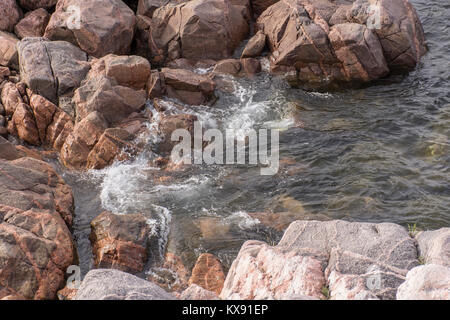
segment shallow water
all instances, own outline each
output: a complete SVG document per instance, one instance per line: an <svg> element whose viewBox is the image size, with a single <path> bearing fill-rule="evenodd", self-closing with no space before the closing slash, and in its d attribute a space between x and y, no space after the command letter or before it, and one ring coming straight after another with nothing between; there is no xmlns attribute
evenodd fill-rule
<svg viewBox="0 0 450 320"><path fill-rule="evenodd" d="M416 223L420 229L433 229L450 225L450 72L449 5L439 1L413 0L425 30L429 51L418 68L406 76L392 76L366 88L330 93L313 93L290 88L282 81L263 74L253 80L235 80L235 93L222 94L214 107L192 107L189 112L195 113L209 127L240 129L275 127L280 129L280 157L282 165L276 176L261 176L257 166L194 166L170 183L157 183L152 178L156 171L147 162L153 155L146 151L131 162L117 163L107 169L82 175L66 172L63 177L73 186L76 204L75 231L83 273L92 267L89 239L90 221L105 209L118 213L152 212L160 235L161 253L167 248L180 256L189 268L199 254L206 251L216 254L228 268L242 244L246 239L259 239L275 244L282 233L258 224L248 213L263 212L290 212L294 218L339 219L370 222L394 222L405 226Z"/></svg>

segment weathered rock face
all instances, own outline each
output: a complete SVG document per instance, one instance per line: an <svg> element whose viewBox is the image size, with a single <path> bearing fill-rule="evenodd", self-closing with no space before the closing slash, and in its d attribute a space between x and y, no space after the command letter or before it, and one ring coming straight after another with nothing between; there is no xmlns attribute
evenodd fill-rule
<svg viewBox="0 0 450 320"><path fill-rule="evenodd" d="M0 31L5 31L12 32L15 24L19 21L22 15L22 12L15 0L2 0L0 3Z"/></svg>
<svg viewBox="0 0 450 320"><path fill-rule="evenodd" d="M220 261L213 255L208 253L205 253L200 255L192 271L191 277L189 280L190 285L194 284L198 285L208 291L215 292L218 296L222 290L225 279L225 275Z"/></svg>
<svg viewBox="0 0 450 320"><path fill-rule="evenodd" d="M129 87L138 90L145 89L147 81L150 75L150 70L151 68L148 60L139 56L118 56L111 54L98 60L92 64L91 74L100 74L113 79L120 85Z"/></svg>
<svg viewBox="0 0 450 320"><path fill-rule="evenodd" d="M241 56L241 58L247 58L258 57L261 53L265 47L266 43L266 36L263 32L259 31L249 40L249 41L245 47Z"/></svg>
<svg viewBox="0 0 450 320"><path fill-rule="evenodd" d="M100 58L110 53L119 54L125 54L129 53L131 43L134 35L135 21L135 16L133 11L124 3L120 0L100 0L94 1L72 0L60 0L57 5L55 13L52 16L45 32L45 37L54 40L62 40L70 42L78 46L84 51L93 56Z"/></svg>
<svg viewBox="0 0 450 320"><path fill-rule="evenodd" d="M187 289L183 291L179 297L180 300L219 300L218 296L213 292L206 290L200 286L199 286L195 284L191 284Z"/></svg>
<svg viewBox="0 0 450 320"><path fill-rule="evenodd" d="M116 270L95 269L97 270L91 270L85 277L77 293L76 300L175 300L175 297L168 293L158 286L148 281L139 278L130 274Z"/></svg>
<svg viewBox="0 0 450 320"><path fill-rule="evenodd" d="M41 8L34 11L27 13L24 18L17 23L14 28L15 34L21 39L27 37L41 37L44 35L45 29L48 23L50 18L50 14L45 9Z"/></svg>
<svg viewBox="0 0 450 320"><path fill-rule="evenodd" d="M318 297L322 297L321 291L326 282L323 272L324 266L324 257L315 258L314 256L302 255L300 250L290 250L285 248L271 247L262 242L256 241L247 241L241 249L238 256L232 265L227 276L223 289L220 296L223 299L280 299L286 295L304 295Z"/></svg>
<svg viewBox="0 0 450 320"><path fill-rule="evenodd" d="M3 66L18 69L19 64L18 63L18 55L16 45L19 40L12 34L5 32L0 31L0 65Z"/></svg>
<svg viewBox="0 0 450 320"><path fill-rule="evenodd" d="M74 89L79 87L81 82L85 77L90 68L86 54L78 48L68 42L60 41L48 41L43 38L25 38L17 45L19 54L21 78L33 92L42 96L56 104L59 96L73 92Z"/></svg>
<svg viewBox="0 0 450 320"><path fill-rule="evenodd" d="M419 256L423 258L425 263L430 264L437 264L445 266L450 268L450 228L443 228L438 230L421 232L416 236L419 252Z"/></svg>
<svg viewBox="0 0 450 320"><path fill-rule="evenodd" d="M254 58L244 58L239 60L237 59L226 59L218 62L215 67L213 71L216 74L227 74L232 75L236 77L251 77L260 72L261 72L261 64L259 60Z"/></svg>
<svg viewBox="0 0 450 320"><path fill-rule="evenodd" d="M257 16L261 15L267 8L274 4L278 2L280 0L252 0L252 5L253 13Z"/></svg>
<svg viewBox="0 0 450 320"><path fill-rule="evenodd" d="M142 214L136 214L118 215L108 212L104 212L91 222L91 241L93 245L94 263L97 268L111 268L133 273L137 273L142 272L147 261L152 229L147 223L147 219Z"/></svg>
<svg viewBox="0 0 450 320"><path fill-rule="evenodd" d="M167 56L169 61L181 58L196 60L207 59L214 59L218 60L230 57L236 48L248 35L249 27L240 6L235 6L227 0L195 0L175 6L167 6L157 9L153 14L149 43L153 64L163 63Z"/></svg>
<svg viewBox="0 0 450 320"><path fill-rule="evenodd" d="M35 10L41 8L43 8L48 9L52 7L56 4L58 0L17 0L20 5L20 6L28 10Z"/></svg>
<svg viewBox="0 0 450 320"><path fill-rule="evenodd" d="M99 75L84 82L81 87L76 90L74 96L74 102L76 103L77 115L77 120L83 119L90 113L94 111L98 112L111 124L116 123L122 120L132 113L137 112L143 107L146 101L146 94L144 90L137 91L125 86L118 85L114 79Z"/></svg>
<svg viewBox="0 0 450 320"><path fill-rule="evenodd" d="M208 76L197 74L191 71L182 69L175 69L163 68L161 72L164 80L166 94L168 97L177 99L184 103L192 105L206 105L211 104L217 100L214 94L215 84Z"/></svg>
<svg viewBox="0 0 450 320"><path fill-rule="evenodd" d="M296 70L298 82L320 85L336 82L369 81L383 77L394 69L413 69L426 50L423 30L415 10L408 1L397 0L389 1L380 1L374 4L366 0L358 0L340 4L332 1L311 2L307 0L282 0L272 5L258 18L257 27L266 35L272 55L271 64L272 72L284 72L288 70Z"/></svg>
<svg viewBox="0 0 450 320"><path fill-rule="evenodd" d="M71 190L49 165L44 162L30 158L19 158L11 161L0 160L0 298L12 295L29 299L55 299L57 290L64 286L65 269L74 261L74 248L71 235L67 226L72 224L73 200Z"/></svg>
<svg viewBox="0 0 450 320"><path fill-rule="evenodd" d="M302 295L322 298L321 289L327 284L331 299L395 299L397 288L403 281L408 271L419 264L414 242L405 229L398 225L386 223L377 224L365 223L352 223L341 221L296 221L289 226L277 247L270 247L260 242L248 242L242 249L232 266L227 276L221 298L243 298L247 299L260 298L274 298L279 299L287 295Z"/></svg>
<svg viewBox="0 0 450 320"><path fill-rule="evenodd" d="M450 300L450 267L434 264L426 264L428 265L419 266L409 271L406 277L406 281L398 287L397 298L399 300Z"/></svg>

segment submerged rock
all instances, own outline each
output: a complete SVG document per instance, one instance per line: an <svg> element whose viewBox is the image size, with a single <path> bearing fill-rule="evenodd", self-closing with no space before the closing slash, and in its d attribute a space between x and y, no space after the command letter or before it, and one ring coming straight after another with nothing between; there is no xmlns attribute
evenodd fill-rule
<svg viewBox="0 0 450 320"><path fill-rule="evenodd" d="M110 269L97 269L95 270L91 270L85 277L77 293L75 300L175 300L176 298L155 284L132 275L121 271Z"/></svg>
<svg viewBox="0 0 450 320"><path fill-rule="evenodd" d="M208 253L205 253L200 255L192 271L191 279L190 277L189 282L190 285L194 284L198 285L206 290L211 291L219 295L222 290L225 279L225 275L220 261L213 255Z"/></svg>

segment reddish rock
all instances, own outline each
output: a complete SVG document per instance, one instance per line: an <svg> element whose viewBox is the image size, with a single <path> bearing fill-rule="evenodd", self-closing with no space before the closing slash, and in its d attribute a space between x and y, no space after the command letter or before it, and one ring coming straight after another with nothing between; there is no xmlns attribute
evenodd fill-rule
<svg viewBox="0 0 450 320"><path fill-rule="evenodd" d="M161 154L170 153L177 142L171 141L171 136L173 132L177 129L183 129L188 130L193 138L194 130L194 122L198 120L196 116L188 114L178 114L174 115L163 116L160 122L159 129L160 132L163 137L163 141L158 145L158 152Z"/></svg>
<svg viewBox="0 0 450 320"><path fill-rule="evenodd" d="M380 2L380 20L369 6L369 2L338 3L326 0L312 3L305 0L281 0L265 10L257 20L257 28L267 36L267 42L272 53L271 60L272 69L283 67L295 67L297 83L321 86L332 83L349 82L366 82L383 77L392 69L401 68L412 69L426 51L423 31L415 10L408 1L398 0Z"/></svg>
<svg viewBox="0 0 450 320"><path fill-rule="evenodd" d="M12 32L15 24L19 21L22 15L22 12L19 6L17 5L16 0L2 0L0 3L0 31L5 31Z"/></svg>
<svg viewBox="0 0 450 320"><path fill-rule="evenodd" d="M94 111L98 112L111 124L121 121L134 112L139 112L146 102L146 94L144 90L137 91L128 87L118 85L115 80L100 75L84 82L82 86L75 91L73 102L75 102L77 111L77 120L79 121L84 118L90 113Z"/></svg>
<svg viewBox="0 0 450 320"><path fill-rule="evenodd" d="M194 105L200 105L215 103L216 98L214 94L215 84L208 76L197 74L191 71L183 69L175 69L163 68L161 72L164 78L164 82L166 87L166 93L168 97L178 99L184 103Z"/></svg>
<svg viewBox="0 0 450 320"><path fill-rule="evenodd" d="M86 167L88 169L101 169L110 165L115 159L120 160L124 160L127 156L121 152L124 150L131 151L135 148L131 141L136 137L134 135L123 129L117 128L110 128L104 132L95 146L88 155ZM119 156L122 155L122 158Z"/></svg>
<svg viewBox="0 0 450 320"><path fill-rule="evenodd" d="M146 59L138 56L118 56L110 54L96 61L92 67L91 73L101 74L113 79L120 85L129 87L138 90L145 89L147 81L150 75L150 64ZM92 75L88 76L92 78Z"/></svg>
<svg viewBox="0 0 450 320"><path fill-rule="evenodd" d="M259 60L254 58L243 58L245 59L241 59L242 68L243 70L247 76L252 76L256 74L261 72L261 64Z"/></svg>
<svg viewBox="0 0 450 320"><path fill-rule="evenodd" d="M99 112L92 112L82 120L75 125L73 132L69 134L61 149L61 160L65 166L70 168L81 169L85 167L89 154L99 140L103 133L108 127L108 123Z"/></svg>
<svg viewBox="0 0 450 320"><path fill-rule="evenodd" d="M13 131L10 131L11 134L18 134L19 138L28 143L37 146L41 145L38 129L36 123L33 112L29 106L23 103L19 103L16 108L13 116L11 122L13 125Z"/></svg>
<svg viewBox="0 0 450 320"><path fill-rule="evenodd" d="M133 11L124 3L120 0L99 0L95 1L73 0L62 0L57 3L56 9L51 18L45 32L45 36L51 40L63 40L71 42L79 47L90 55L99 58L111 53L120 55L129 53L134 34L135 22L135 16ZM79 8L79 12L74 12L68 9L74 7ZM79 17L79 23L77 26L76 18Z"/></svg>
<svg viewBox="0 0 450 320"><path fill-rule="evenodd" d="M152 18L151 34L149 42L153 57L161 60L160 56L167 57L170 50L172 59L185 58L194 60L209 59L219 60L230 57L241 41L248 37L249 27L244 15L240 6L234 6L231 2L224 0L194 0L175 6L165 6L154 11Z"/></svg>
<svg viewBox="0 0 450 320"><path fill-rule="evenodd" d="M59 300L74 300L77 294L78 289L71 289L66 286L67 287L65 287L57 292L58 301Z"/></svg>
<svg viewBox="0 0 450 320"><path fill-rule="evenodd" d="M153 14L155 10L166 5L171 2L170 0L139 0L138 3L137 14L146 16L150 18L152 18ZM178 1L173 1L175 3Z"/></svg>
<svg viewBox="0 0 450 320"><path fill-rule="evenodd" d="M14 145L12 144L7 140L2 137L0 137L0 159L7 160L14 160L19 158L22 156L20 152L16 149Z"/></svg>
<svg viewBox="0 0 450 320"><path fill-rule="evenodd" d="M206 290L213 292L219 295L222 290L225 279L225 275L220 261L213 255L208 253L205 253L200 255L192 271L192 274L189 280L189 285L196 284L200 286Z"/></svg>
<svg viewBox="0 0 450 320"><path fill-rule="evenodd" d="M265 47L266 43L266 36L263 32L259 31L248 41L248 42L243 51L241 58L252 58L257 57L261 54Z"/></svg>
<svg viewBox="0 0 450 320"><path fill-rule="evenodd" d="M12 295L19 296L29 299L55 299L57 290L63 287L66 268L74 262L74 247L71 235L67 226L71 221L73 209L73 199L69 188L71 202L67 204L67 199L60 199L57 190L64 187L68 187L49 165L44 162L30 158L21 158L11 161L0 160L0 299ZM71 219L64 221L63 216ZM64 201L66 207L60 207Z"/></svg>
<svg viewBox="0 0 450 320"><path fill-rule="evenodd" d="M27 13L24 18L17 23L14 28L15 34L21 39L27 37L41 37L44 35L45 29L48 23L50 18L50 14L43 7L34 11Z"/></svg>
<svg viewBox="0 0 450 320"><path fill-rule="evenodd" d="M163 74L156 70L152 70L147 83L147 94L149 99L151 99L161 97L165 94L165 85L164 78Z"/></svg>
<svg viewBox="0 0 450 320"><path fill-rule="evenodd" d="M23 99L22 96L16 86L11 82L7 82L4 86L1 93L1 101L3 104L5 111L5 115L8 116L12 116L14 113L19 104L23 103Z"/></svg>
<svg viewBox="0 0 450 320"><path fill-rule="evenodd" d="M18 52L16 46L19 40L16 36L10 33L0 31L0 66L10 67L18 70L19 63L18 65Z"/></svg>
<svg viewBox="0 0 450 320"><path fill-rule="evenodd" d="M90 238L93 246L94 261L96 268L111 268L133 273L137 273L142 272L147 260L151 229L147 223L147 219L143 215L139 214L116 215L109 212L104 212L91 222L91 234Z"/></svg>

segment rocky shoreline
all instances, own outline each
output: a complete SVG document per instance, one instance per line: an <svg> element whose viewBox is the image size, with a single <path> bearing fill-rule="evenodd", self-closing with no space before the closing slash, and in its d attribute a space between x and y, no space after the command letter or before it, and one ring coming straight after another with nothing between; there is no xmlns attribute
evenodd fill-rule
<svg viewBox="0 0 450 320"><path fill-rule="evenodd" d="M153 164L161 169L152 179L170 179L170 173L185 170L170 162L168 156L174 145L168 138L175 129L183 128L191 132L197 117L188 112L191 105L210 107L218 100L218 93L231 91L230 77L254 78L257 73L264 72L285 79L290 85L309 89L330 90L372 82L389 74L413 70L427 50L423 30L415 10L407 0L380 1L375 7L369 0L344 1L338 4L333 1L285 0L278 1L216 0L167 1L147 0L131 1L111 0L3 0L0 7L0 299L260 299L449 299L450 275L450 228L410 235L402 226L338 221L298 221L291 223L276 247L257 241L246 242L227 274L218 258L208 253L201 254L192 270L188 270L177 256L167 253L164 257L163 266L172 272L173 281L158 273L147 275L144 281L142 273L159 252L154 226L147 224L150 214L142 213L120 215L104 212L91 222L91 239L95 269L87 274L78 290L65 287L68 267L77 264L77 254L72 232L75 205L71 189L57 173L50 163L57 160L68 170L81 171L103 169L118 161L129 159L141 153L149 142L140 140L142 133L152 129L155 139L151 149L160 156Z"/></svg>

